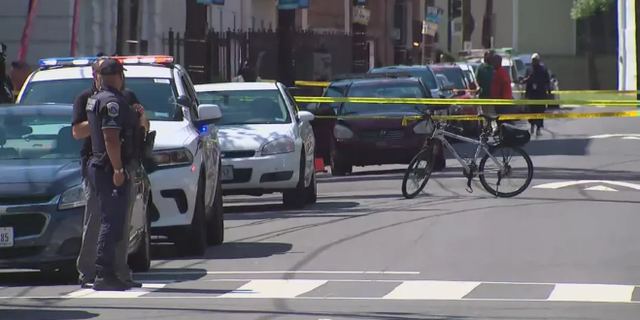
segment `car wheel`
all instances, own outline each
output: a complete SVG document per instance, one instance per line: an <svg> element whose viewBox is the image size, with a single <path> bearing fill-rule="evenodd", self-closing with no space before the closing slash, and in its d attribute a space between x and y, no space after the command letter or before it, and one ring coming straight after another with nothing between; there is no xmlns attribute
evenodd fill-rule
<svg viewBox="0 0 640 320"><path fill-rule="evenodd" d="M224 211L222 189L221 176L219 173L217 183L215 196L213 205L210 209L211 211L209 215L208 225L207 240L207 244L211 246L219 245L224 242Z"/></svg>
<svg viewBox="0 0 640 320"><path fill-rule="evenodd" d="M317 183L315 170L314 170L309 186L305 188L305 195L307 202L307 204L315 204L317 201Z"/></svg>
<svg viewBox="0 0 640 320"><path fill-rule="evenodd" d="M206 252L207 246L207 224L206 224L204 196L205 188L205 181L202 174L199 179L193 217L190 225L182 228L181 234L176 237L176 244L178 256L202 256Z"/></svg>
<svg viewBox="0 0 640 320"><path fill-rule="evenodd" d="M283 204L285 208L294 209L301 208L305 205L307 201L306 196L306 189L304 184L305 168L305 160L303 155L301 155L300 164L299 176L297 186L293 189L283 191Z"/></svg>
<svg viewBox="0 0 640 320"><path fill-rule="evenodd" d="M331 157L331 161L330 165L331 171L332 176L344 176L351 173L352 171L352 165L342 160L342 157L334 150L332 153Z"/></svg>
<svg viewBox="0 0 640 320"><path fill-rule="evenodd" d="M151 265L151 245L150 220L148 214L147 216L145 229L143 232L142 238L134 252L131 253L128 258L128 264L130 269L134 272L145 272L149 270Z"/></svg>

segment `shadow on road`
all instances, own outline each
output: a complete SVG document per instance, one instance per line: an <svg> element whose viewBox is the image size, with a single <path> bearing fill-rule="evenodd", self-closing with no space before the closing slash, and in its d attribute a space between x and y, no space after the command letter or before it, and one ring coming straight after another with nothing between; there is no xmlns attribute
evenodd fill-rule
<svg viewBox="0 0 640 320"><path fill-rule="evenodd" d="M289 210L285 208L282 204L270 203L265 203L264 199L261 203L256 203L247 205L241 204L237 204L225 206L224 209L225 214L257 213L261 213L276 212L283 215L289 214L293 215L301 213L327 213L331 211L350 209L359 206L359 202L347 201L324 201L318 199L319 202L315 204L307 206L301 209ZM226 219L235 219L235 216L228 217L227 215Z"/></svg>
<svg viewBox="0 0 640 320"><path fill-rule="evenodd" d="M97 318L101 314L80 310L67 310L61 309L57 310L53 309L34 309L32 306L31 309L0 309L0 319L17 320L32 320L36 319L41 320L77 320Z"/></svg>
<svg viewBox="0 0 640 320"><path fill-rule="evenodd" d="M12 287L23 286L43 286L62 285L77 284L77 276L73 278L67 274L62 274L58 275L55 273L47 273L36 270L30 271L23 271L3 270L0 274L0 286Z"/></svg>
<svg viewBox="0 0 640 320"><path fill-rule="evenodd" d="M166 246L160 250L152 252L154 259L165 260L194 260L192 259L205 260L236 259L264 258L289 252L292 248L292 244L275 242L231 242L221 244L221 245L209 248L203 257L180 257L176 251L174 246ZM153 265L156 269L164 264L161 262ZM155 246L154 249L157 249L163 246Z"/></svg>

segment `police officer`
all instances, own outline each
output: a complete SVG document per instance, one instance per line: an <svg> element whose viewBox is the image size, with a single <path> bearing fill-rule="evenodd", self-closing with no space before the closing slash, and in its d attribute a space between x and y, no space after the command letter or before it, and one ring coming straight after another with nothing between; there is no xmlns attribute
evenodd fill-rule
<svg viewBox="0 0 640 320"><path fill-rule="evenodd" d="M99 65L109 57L101 56L92 66L94 81L91 87L81 92L75 99L73 109L73 134L75 139L85 139L81 152L83 185L86 201L84 216L82 243L81 249L77 261L77 267L79 274L79 280L81 288L90 288L95 279L96 272L95 263L98 238L102 215L99 209L95 193L91 193L87 176L87 164L91 154L92 148L87 116L86 105L89 98L98 92L100 86L98 77ZM141 283L133 281L127 263L129 239L126 235L117 245L116 254L116 270L118 277L133 287L142 287ZM134 105L138 109L140 114L144 115L144 110L134 93L126 88L121 91L130 105ZM140 124L148 128L148 120L143 116ZM123 232L128 235L129 230L129 223L125 223ZM133 205L133 200L126 219L129 221ZM130 192L135 193L133 187Z"/></svg>
<svg viewBox="0 0 640 320"><path fill-rule="evenodd" d="M98 68L102 86L99 92L87 101L86 107L92 146L92 154L88 164L88 177L91 191L96 196L99 209L102 213L102 217L97 247L96 267L98 275L92 289L100 291L122 291L127 290L132 287L117 276L115 268L116 252L116 246L123 237L128 237L124 229L132 197L130 178L134 173L127 168L136 153L134 137L139 127L139 114L128 102L121 91L124 84L124 68L117 60L105 59Z"/></svg>

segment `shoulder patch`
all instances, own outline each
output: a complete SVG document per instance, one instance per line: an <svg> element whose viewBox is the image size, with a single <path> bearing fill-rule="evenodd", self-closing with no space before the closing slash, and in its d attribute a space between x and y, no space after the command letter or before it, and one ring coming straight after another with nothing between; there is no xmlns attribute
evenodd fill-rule
<svg viewBox="0 0 640 320"><path fill-rule="evenodd" d="M110 102L106 105L108 117L109 116L112 117L117 117L119 114L119 107L118 103L114 102Z"/></svg>
<svg viewBox="0 0 640 320"><path fill-rule="evenodd" d="M87 99L86 108L85 106L86 111L94 111L96 106L97 100L93 98L89 98Z"/></svg>

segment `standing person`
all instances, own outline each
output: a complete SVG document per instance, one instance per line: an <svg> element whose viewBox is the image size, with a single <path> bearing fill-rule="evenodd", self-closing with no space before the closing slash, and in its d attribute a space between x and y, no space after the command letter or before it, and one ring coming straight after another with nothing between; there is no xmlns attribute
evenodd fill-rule
<svg viewBox="0 0 640 320"><path fill-rule="evenodd" d="M492 50L485 52L483 61L478 67L476 76L479 88L479 92L478 99L491 99L491 86L494 74L494 69L491 65L491 57L496 53ZM493 106L489 105L482 105L482 112L486 114L491 114L495 113Z"/></svg>
<svg viewBox="0 0 640 320"><path fill-rule="evenodd" d="M96 260L97 278L93 286L94 291L122 291L130 289L131 285L117 275L116 264L116 248L118 243L129 234L124 229L132 196L130 179L135 173L128 168L136 153L134 137L139 127L139 113L129 105L121 91L124 84L124 67L117 60L107 59L100 64L98 70L102 86L99 92L89 99L86 106L92 146L92 154L89 160L87 174L91 193L96 197L99 210L102 214Z"/></svg>
<svg viewBox="0 0 640 320"><path fill-rule="evenodd" d="M257 72L252 68L249 65L248 61L244 61L238 71L238 76L234 77L231 82L256 82L261 81L260 77L257 76Z"/></svg>
<svg viewBox="0 0 640 320"><path fill-rule="evenodd" d="M87 175L87 165L91 156L92 146L86 108L88 99L98 92L100 87L98 71L101 63L109 57L101 56L92 66L94 82L91 87L83 91L76 97L73 107L73 134L75 139L84 139L81 155L83 185L86 201L83 223L82 247L77 260L77 267L79 274L79 281L82 288L89 288L95 279L96 273L95 263L98 238L102 215L99 209L95 193L91 192ZM118 276L132 287L142 287L142 284L132 280L131 273L127 263L129 240L128 236L124 236L116 248L116 268ZM135 94L128 89L124 89L122 93L127 101L137 109L141 116L141 124L148 132L149 124L148 120L144 114L144 110ZM123 227L126 235L128 235L129 223L125 223ZM127 220L128 222L134 206L131 206Z"/></svg>
<svg viewBox="0 0 640 320"><path fill-rule="evenodd" d="M10 81L7 76L6 67L6 53L7 47L4 43L0 43L0 103L10 103L14 102L15 98L12 93L12 86Z"/></svg>
<svg viewBox="0 0 640 320"><path fill-rule="evenodd" d="M538 54L534 53L531 58L531 67L527 69L527 72L523 80L526 84L525 95L525 99L532 100L547 100L551 93L551 89L550 76L548 70L542 65ZM531 134L536 133L536 136L540 136L541 130L544 126L544 119L529 119L531 129L530 127ZM546 105L530 105L528 110L532 113L544 113L546 109Z"/></svg>
<svg viewBox="0 0 640 320"><path fill-rule="evenodd" d="M10 76L14 99L17 99L19 92L31 73L31 69L28 63L21 61L12 61L9 76Z"/></svg>
<svg viewBox="0 0 640 320"><path fill-rule="evenodd" d="M499 99L512 100L513 98L510 75L504 67L502 67L502 56L495 54L490 57L491 65L494 71L491 83L490 94L490 99ZM503 106L497 106L495 107L497 115L507 113L508 109L514 107L510 105ZM505 121L498 121L498 128L500 128L500 124Z"/></svg>

